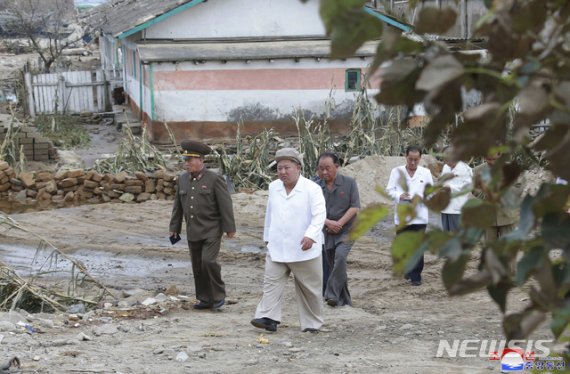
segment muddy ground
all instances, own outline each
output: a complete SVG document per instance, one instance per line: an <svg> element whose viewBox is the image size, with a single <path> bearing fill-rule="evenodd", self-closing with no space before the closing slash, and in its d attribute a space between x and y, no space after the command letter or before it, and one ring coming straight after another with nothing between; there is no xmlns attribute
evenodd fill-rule
<svg viewBox="0 0 570 374"><path fill-rule="evenodd" d="M122 304L87 313L79 322L70 321L67 313L34 315L50 322L29 321L43 333L1 332L0 357L17 356L28 371L49 373L74 372L110 373L175 373L196 372L219 373L265 372L406 373L486 373L499 371L499 364L484 358L435 358L439 339L501 339L500 312L484 291L460 298L448 298L438 275L443 263L431 256L427 256L423 286L413 288L403 279L392 276L389 244L393 235L391 221L381 222L375 231L357 242L349 258L349 279L354 307L325 308L326 323L319 334L302 333L299 327L292 280L288 285L285 298L283 321L276 333L268 333L254 328L249 323L261 294L264 255L261 239L265 192L233 195L239 232L236 239L224 240L221 255L222 271L231 304L224 306L220 312L196 311L190 308L194 294L189 254L183 241L171 247L167 237L171 201L152 201L142 204L104 204L11 215L21 224L50 241L65 252L80 259L94 275L112 290ZM0 260L11 264L23 272L35 251L37 240L22 232L11 230L0 235ZM135 304L163 291L174 284L180 291L179 300L155 304L145 308ZM511 294L508 305L509 310L521 309L526 303L526 295L519 290ZM532 338L551 338L544 325ZM4 315L2 319L14 321L22 317ZM189 356L184 362L175 360L185 355ZM92 340L81 340L80 332Z"/></svg>

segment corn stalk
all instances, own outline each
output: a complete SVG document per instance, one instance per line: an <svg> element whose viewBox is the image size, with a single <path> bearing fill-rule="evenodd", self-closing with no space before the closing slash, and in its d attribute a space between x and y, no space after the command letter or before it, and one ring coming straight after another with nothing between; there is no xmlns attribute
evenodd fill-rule
<svg viewBox="0 0 570 374"><path fill-rule="evenodd" d="M166 162L163 155L160 150L149 142L146 135L146 129L143 129L141 137L134 136L127 122L123 127L124 136L117 151L112 157L105 159L96 161L94 167L95 170L101 173L115 173L125 171L130 172L143 171L141 170L150 171L166 168Z"/></svg>
<svg viewBox="0 0 570 374"><path fill-rule="evenodd" d="M36 252L32 261L29 275L25 278L17 274L15 270L5 263L0 263L0 309L12 309L20 307L29 311L48 309L49 310L65 310L65 305L78 302L94 305L107 295L114 297L113 293L104 285L90 275L84 264L64 253L46 239L32 232L8 216L0 215L0 226L3 230L1 234L14 229L25 233L27 237L31 237L38 240ZM50 287L38 284L38 280L43 280L49 275L62 274L67 274L67 281L65 286L56 283ZM78 295L80 290L86 291L88 285L93 285L98 290L95 299L87 299ZM49 251L45 259L40 260L41 254ZM65 287L65 292L60 290Z"/></svg>
<svg viewBox="0 0 570 374"><path fill-rule="evenodd" d="M236 139L236 149L235 153L231 154L227 151L227 146L222 145L216 151L219 156L221 168L223 173L231 178L236 187L251 188L266 188L272 179L270 152L271 144L277 142L274 129L265 129L256 136L242 138L241 131L242 124L238 123Z"/></svg>

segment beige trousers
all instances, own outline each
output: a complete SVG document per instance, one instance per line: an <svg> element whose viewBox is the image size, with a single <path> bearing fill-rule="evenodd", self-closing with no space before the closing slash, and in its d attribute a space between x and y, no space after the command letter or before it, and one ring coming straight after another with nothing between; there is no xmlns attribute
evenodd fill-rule
<svg viewBox="0 0 570 374"><path fill-rule="evenodd" d="M276 321L281 321L283 299L285 287L291 271L293 273L295 282L296 300L298 308L300 325L302 330L309 328L316 329L320 329L323 323L323 310L322 291L323 285L322 256L306 261L287 263L281 263L272 261L270 255L267 253L263 287L263 296L257 307L255 318L269 318Z"/></svg>

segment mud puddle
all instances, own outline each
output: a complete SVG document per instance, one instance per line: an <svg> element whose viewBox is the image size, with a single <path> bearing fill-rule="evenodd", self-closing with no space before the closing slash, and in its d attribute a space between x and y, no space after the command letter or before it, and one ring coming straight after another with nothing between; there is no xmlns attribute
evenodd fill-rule
<svg viewBox="0 0 570 374"><path fill-rule="evenodd" d="M88 272L96 278L110 282L109 278L116 280L123 278L143 278L151 276L155 277L173 270L188 272L191 266L190 259L184 261L163 257L147 257L139 255L123 255L110 252L86 249L82 249L69 254L69 256L85 265ZM72 269L72 264L61 256L53 256L51 250L44 249L38 252L37 248L5 244L0 244L0 260L14 268L22 277L38 271L50 271L49 276L69 276Z"/></svg>

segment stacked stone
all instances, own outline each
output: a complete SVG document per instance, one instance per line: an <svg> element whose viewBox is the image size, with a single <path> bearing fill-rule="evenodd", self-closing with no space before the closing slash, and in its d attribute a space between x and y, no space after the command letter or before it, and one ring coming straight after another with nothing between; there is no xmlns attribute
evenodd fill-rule
<svg viewBox="0 0 570 374"><path fill-rule="evenodd" d="M0 194L7 194L7 193L11 188L11 181L16 175L15 171L11 168L7 162L1 161L0 162Z"/></svg>
<svg viewBox="0 0 570 374"><path fill-rule="evenodd" d="M93 170L86 170L79 169L60 171L56 173L47 171L33 172L24 172L17 176L13 169L5 162L0 161L0 200L17 201L24 204L49 203L61 204L68 203L101 203L116 200L127 202L142 202L150 200L172 200L175 194L176 175L162 170L151 173L138 172L131 174L124 172L113 174L101 174Z"/></svg>

